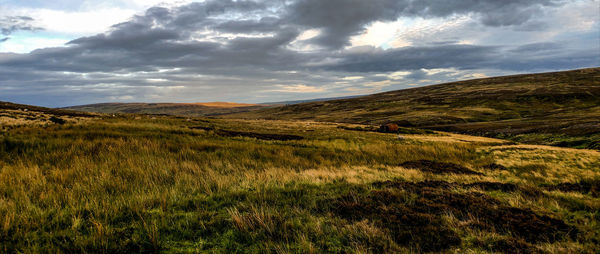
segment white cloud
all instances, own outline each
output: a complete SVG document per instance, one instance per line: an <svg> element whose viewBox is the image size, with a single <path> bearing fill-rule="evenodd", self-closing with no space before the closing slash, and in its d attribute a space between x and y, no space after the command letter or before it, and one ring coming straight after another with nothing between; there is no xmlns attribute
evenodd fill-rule
<svg viewBox="0 0 600 254"><path fill-rule="evenodd" d="M392 48L397 48L411 46L419 46L419 43L425 41L432 42L450 40L455 36L454 32L468 24L473 20L471 16L467 15L460 15L447 18L435 18L431 19L417 18L402 18L393 22L375 22L367 27L366 31L362 34L352 37L351 40L352 47L363 46L369 46L380 47L385 49ZM444 32L445 36L438 36Z"/></svg>
<svg viewBox="0 0 600 254"><path fill-rule="evenodd" d="M201 2L203 1L185 0L122 0L118 1L121 2L127 5L142 8L146 8L159 5L180 5L187 4L193 2Z"/></svg>
<svg viewBox="0 0 600 254"><path fill-rule="evenodd" d="M351 37L351 47L364 46L366 45L371 46L386 48L390 47L389 43L393 40L396 35L397 31L403 26L402 21L398 21L394 22L376 22L370 25L363 34L357 36Z"/></svg>
<svg viewBox="0 0 600 254"><path fill-rule="evenodd" d="M150 78L145 80L148 82L153 83L169 82L168 81L170 80L159 78Z"/></svg>
<svg viewBox="0 0 600 254"><path fill-rule="evenodd" d="M114 1L82 1L77 4L57 4L57 6L69 6L58 10L54 5L45 5L44 7L36 8L13 6L0 6L0 16L27 16L35 19L35 25L44 29L43 36L33 33L27 33L13 34L9 40L0 44L0 52L28 53L36 49L61 46L73 39L83 36L89 36L108 31L111 26L126 21L136 14L144 12L147 8L158 5L179 5L198 1L186 0L118 0ZM50 34L53 38L48 38Z"/></svg>
<svg viewBox="0 0 600 254"><path fill-rule="evenodd" d="M362 76L346 76L348 77L344 77L343 80L351 80L349 81L355 80L359 80L365 78Z"/></svg>
<svg viewBox="0 0 600 254"><path fill-rule="evenodd" d="M386 87L392 85L392 81L390 80L384 80L382 81L370 82L365 84L364 86L369 87L377 88L381 88Z"/></svg>
<svg viewBox="0 0 600 254"><path fill-rule="evenodd" d="M106 9L93 10L78 12L73 12L45 9L29 10L27 11L28 15L33 16L42 26L47 32L77 36L91 35L107 31L112 25L126 21L137 12L133 10L114 8L108 8Z"/></svg>
<svg viewBox="0 0 600 254"><path fill-rule="evenodd" d="M389 78L394 79L401 79L410 74L412 73L410 72L404 71L400 71L398 72L394 72L388 75Z"/></svg>
<svg viewBox="0 0 600 254"><path fill-rule="evenodd" d="M294 85L277 85L275 86L279 88L271 91L277 92L296 93L315 93L324 92L327 90L323 87L317 87L309 86L302 84L298 84Z"/></svg>
<svg viewBox="0 0 600 254"><path fill-rule="evenodd" d="M320 48L310 43L309 43L311 38L312 39L320 35L321 33L322 32L318 29L310 29L305 31L304 31L293 41L288 45L288 49L289 48L296 51L312 51L317 50Z"/></svg>

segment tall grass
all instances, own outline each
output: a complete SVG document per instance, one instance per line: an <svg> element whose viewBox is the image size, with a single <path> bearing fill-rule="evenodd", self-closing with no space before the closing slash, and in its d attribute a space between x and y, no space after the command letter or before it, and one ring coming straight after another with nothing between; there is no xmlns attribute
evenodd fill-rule
<svg viewBox="0 0 600 254"><path fill-rule="evenodd" d="M417 171L403 169L396 166L404 161L425 159L456 163L477 169L495 160L492 152L482 152L478 143L396 140L393 135L344 131L326 124L299 127L297 123L269 122L211 121L211 125L225 129L255 131L259 130L302 135L306 139L294 141L271 141L240 137L222 137L213 132L187 128L195 124L172 118L162 118L155 120L110 119L74 124L14 128L0 135L0 252L92 252L117 253L170 251L175 252L195 252L206 251L229 252L239 250L262 252L370 252L401 250L385 232L366 221L349 224L338 218L332 218L319 208L319 201L374 181L408 177ZM588 164L581 164L580 172L588 172Z"/></svg>

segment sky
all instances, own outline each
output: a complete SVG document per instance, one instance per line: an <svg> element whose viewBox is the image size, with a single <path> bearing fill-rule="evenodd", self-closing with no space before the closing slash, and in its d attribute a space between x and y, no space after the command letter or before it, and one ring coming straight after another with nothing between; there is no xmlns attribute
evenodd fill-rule
<svg viewBox="0 0 600 254"><path fill-rule="evenodd" d="M224 101L254 103L361 95L461 80L513 74L565 70L600 66L600 0L368 0L208 0L202 1L180 0L165 1L155 0L0 0L0 100L41 106L58 107L105 102L195 102Z"/></svg>

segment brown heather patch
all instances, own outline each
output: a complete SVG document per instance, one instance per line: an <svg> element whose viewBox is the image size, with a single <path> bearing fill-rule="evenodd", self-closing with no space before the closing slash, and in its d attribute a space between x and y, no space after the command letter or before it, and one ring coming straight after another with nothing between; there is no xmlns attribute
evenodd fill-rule
<svg viewBox="0 0 600 254"><path fill-rule="evenodd" d="M538 214L528 209L509 206L502 202L485 194L474 192L458 193L452 190L457 185L443 181L425 181L416 183L397 181L374 182L373 186L379 188L364 195L349 194L334 201L334 212L341 217L355 221L367 219L374 221L376 225L389 230L398 244L412 247L421 251L440 251L459 245L461 241L456 232L442 220L442 215L451 214L462 220L478 219L478 223L466 225L483 230L509 235L530 243L549 242L561 241L567 237L574 237L578 231L575 227L568 225L561 220L545 215Z"/></svg>
<svg viewBox="0 0 600 254"><path fill-rule="evenodd" d="M556 190L564 192L578 192L584 194L588 194L588 193L594 197L600 197L600 180L596 179L592 180L582 180L578 182L572 183L561 183L554 185L545 185L541 186L549 190Z"/></svg>
<svg viewBox="0 0 600 254"><path fill-rule="evenodd" d="M508 169L504 166L499 164L493 163L485 165L484 164L483 168L491 170L506 170Z"/></svg>
<svg viewBox="0 0 600 254"><path fill-rule="evenodd" d="M450 228L442 221L441 217L424 212L417 211L411 207L404 205L404 196L402 192L379 191L375 191L366 197L357 200L354 196L346 196L336 200L337 206L334 211L338 216L355 221L361 221L367 219L375 222L376 225L387 230L398 244L411 247L421 251L438 251L447 249L454 246L460 245L461 240L457 233Z"/></svg>
<svg viewBox="0 0 600 254"><path fill-rule="evenodd" d="M405 168L409 168L418 169L424 172L438 174L450 173L459 174L483 175L483 174L469 169L463 166L451 163L438 162L426 160L420 160L416 161L411 161L405 162L399 165L400 166Z"/></svg>
<svg viewBox="0 0 600 254"><path fill-rule="evenodd" d="M215 130L215 134L225 137L243 137L254 138L264 140L277 140L281 141L300 140L304 138L302 136L286 134L276 134L248 132L235 131L223 130Z"/></svg>

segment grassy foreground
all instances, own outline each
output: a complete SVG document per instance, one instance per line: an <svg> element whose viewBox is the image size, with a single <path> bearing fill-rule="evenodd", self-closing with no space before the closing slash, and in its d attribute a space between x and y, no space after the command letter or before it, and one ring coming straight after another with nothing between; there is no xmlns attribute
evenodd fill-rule
<svg viewBox="0 0 600 254"><path fill-rule="evenodd" d="M65 252L124 253L141 252L196 253L200 252L235 253L322 253L440 252L461 253L516 252L524 253L573 252L592 253L600 248L600 152L596 151L516 144L502 140L445 133L396 135L352 130L359 126L308 122L217 120L137 116L70 118L63 125L56 121L35 121L3 126L0 136L0 253L48 253Z"/></svg>

